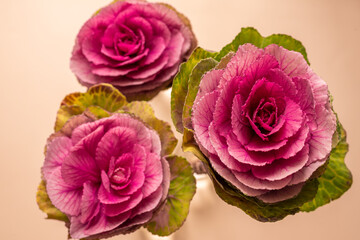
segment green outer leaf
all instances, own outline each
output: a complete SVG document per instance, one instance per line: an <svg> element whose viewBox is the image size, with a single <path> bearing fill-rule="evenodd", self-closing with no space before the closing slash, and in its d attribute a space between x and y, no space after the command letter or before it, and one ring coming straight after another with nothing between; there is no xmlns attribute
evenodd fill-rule
<svg viewBox="0 0 360 240"><path fill-rule="evenodd" d="M91 113L98 119L108 117L110 116L110 112L109 112L98 106L90 106L85 110L87 110Z"/></svg>
<svg viewBox="0 0 360 240"><path fill-rule="evenodd" d="M190 202L195 194L196 188L196 181L193 175L192 169L190 165L185 158L177 156L168 156L166 158L170 166L171 175L171 179L169 191L166 203L163 207L153 219L145 227L152 233L161 236L165 236L169 235L180 228L183 224L188 214L189 210Z"/></svg>
<svg viewBox="0 0 360 240"><path fill-rule="evenodd" d="M334 200L339 198L343 194L351 187L352 183L352 174L346 166L344 162L345 156L348 151L348 144L346 141L346 133L340 123L340 133L341 139L337 146L332 150L330 156L328 164L324 173L318 178L319 184L318 191L315 198L311 201L305 204L301 207L301 211L309 212Z"/></svg>
<svg viewBox="0 0 360 240"><path fill-rule="evenodd" d="M36 196L37 203L40 209L41 210L46 213L48 217L46 218L50 219L54 219L59 220L66 222L69 221L66 215L59 210L52 204L46 191L46 185L45 181L41 181L41 182L38 187L38 190Z"/></svg>
<svg viewBox="0 0 360 240"><path fill-rule="evenodd" d="M273 222L278 221L282 219L288 215L292 215L300 211L299 207L304 203L308 201L313 198L316 192L318 183L316 179L307 182L302 191L297 197L278 203L274 204L266 204L261 202L255 198L251 198L244 195L240 193L236 195L237 194L229 194L228 189L224 190L224 184L220 185L217 181L213 179L213 183L217 194L223 200L227 203L242 209L245 213L257 220L263 222Z"/></svg>
<svg viewBox="0 0 360 240"><path fill-rule="evenodd" d="M93 106L97 106L97 108L101 108L109 112L114 112L119 109L127 103L125 96L120 93L116 88L109 84L100 84L90 87L86 93L80 93L78 92L67 95L63 100L57 115L55 126L55 131L59 131L68 119L73 116L80 114L85 111L88 107ZM98 109L97 113L104 116L104 112L100 113ZM94 108L91 110L95 110Z"/></svg>
<svg viewBox="0 0 360 240"><path fill-rule="evenodd" d="M136 101L128 104L122 108L123 111L131 113L138 117L149 126L158 132L161 142L162 146L162 150L161 155L163 156L168 155L172 153L177 144L177 140L172 132L171 127L167 122L157 119L151 106L149 103L142 101Z"/></svg>
<svg viewBox="0 0 360 240"><path fill-rule="evenodd" d="M223 48L215 58L218 62L226 55L231 51L236 52L239 46L246 43L250 43L260 48L264 48L271 44L276 44L290 50L296 51L301 53L309 65L309 62L307 58L307 54L305 49L301 42L295 39L288 35L282 34L274 34L264 38L260 34L257 30L251 27L246 28L242 28L240 33L236 36L234 40Z"/></svg>
<svg viewBox="0 0 360 240"><path fill-rule="evenodd" d="M184 106L183 105L182 119L183 125L185 128L192 129L191 116L192 107L198 92L200 82L203 75L204 74L214 68L218 63L217 61L211 58L207 58L201 60L196 64L191 73L189 77L188 86L188 91L186 96Z"/></svg>
<svg viewBox="0 0 360 240"><path fill-rule="evenodd" d="M216 55L216 53L212 53L205 50L199 47L193 51L193 52L189 58L188 61L181 64L178 72L173 81L171 96L171 115L174 125L178 132L182 133L184 129L182 122L182 114L183 108L185 101L186 96L188 92L188 83L190 75L195 65L201 60L207 58L212 57Z"/></svg>
<svg viewBox="0 0 360 240"><path fill-rule="evenodd" d="M193 131L190 130L185 128L184 131L183 135L183 139L182 148L184 152L189 152L193 153L196 157L206 164L208 164L208 161L205 156L201 151L194 138L194 134Z"/></svg>

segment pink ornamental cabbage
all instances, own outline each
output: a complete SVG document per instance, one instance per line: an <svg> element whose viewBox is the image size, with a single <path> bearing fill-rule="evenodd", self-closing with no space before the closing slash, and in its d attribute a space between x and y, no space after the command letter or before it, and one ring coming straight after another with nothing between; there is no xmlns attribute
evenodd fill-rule
<svg viewBox="0 0 360 240"><path fill-rule="evenodd" d="M188 19L169 5L158 3L150 3L139 0L124 0L115 2L105 7L85 23L78 34L72 54L70 66L81 84L88 87L100 83L109 83L116 87L129 99L149 99L156 95L159 91L169 85L177 71L180 63L187 59L197 44Z"/></svg>
<svg viewBox="0 0 360 240"><path fill-rule="evenodd" d="M144 125L141 121L127 114L115 114L110 117L94 121L89 120L82 115L73 118L64 126L65 130L54 134L48 141L45 161L42 171L45 180L48 195L54 206L67 215L70 221L70 234L72 238L101 237L132 231L150 220L166 198L168 191L170 179L170 172L168 162L160 156L161 146L159 135L153 130Z"/></svg>
<svg viewBox="0 0 360 240"><path fill-rule="evenodd" d="M265 202L272 203L295 197L301 190L303 185L320 166L324 165L329 156L332 146L332 137L336 128L336 119L329 102L328 89L326 83L312 71L301 54L273 44L261 49L250 44L246 44L239 47L236 53L227 64L224 69L217 69L209 71L202 77L194 104L192 116L192 123L194 128L196 140L207 157L215 171L246 195L256 197Z"/></svg>

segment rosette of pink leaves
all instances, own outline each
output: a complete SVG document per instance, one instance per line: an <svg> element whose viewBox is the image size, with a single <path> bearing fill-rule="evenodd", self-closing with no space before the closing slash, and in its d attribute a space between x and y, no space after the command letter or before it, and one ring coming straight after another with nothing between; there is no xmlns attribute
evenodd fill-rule
<svg viewBox="0 0 360 240"><path fill-rule="evenodd" d="M161 3L152 3L140 0L120 0L112 3L100 10L84 24L77 36L71 59L71 68L81 84L88 87L100 83L110 83L121 91L129 100L136 99L148 100L153 97L161 90L169 86L181 63L191 54L197 43L188 19L169 5Z"/></svg>
<svg viewBox="0 0 360 240"><path fill-rule="evenodd" d="M49 218L64 220L69 228L69 233L72 238L98 239L131 232L143 226L153 233L160 235L169 235L181 226L187 215L190 201L195 191L195 180L190 166L185 159L175 156L170 156L177 142L168 124L156 118L149 104L135 101L128 104L122 94L110 85L97 85L90 88L87 93L74 93L65 97L59 110L55 127L57 131L49 137L46 148L45 160L42 169L43 181L39 188L38 197L38 203L41 209L48 214ZM186 184L184 188L178 189L179 184Z"/></svg>
<svg viewBox="0 0 360 240"><path fill-rule="evenodd" d="M247 195L256 197L265 202L276 202L288 199L297 195L300 191L305 181L309 179L313 172L326 162L332 148L332 137L336 129L336 118L330 107L327 84L311 70L303 57L300 53L287 50L280 46L273 44L262 49L250 44L240 46L224 69L211 70L202 77L194 105L192 119L196 140L201 145L215 170L223 177Z"/></svg>
<svg viewBox="0 0 360 240"><path fill-rule="evenodd" d="M305 49L300 42L287 35L279 34L263 37L254 28L243 28L236 38L219 52L208 52L199 47L193 53L187 62L181 65L180 70L173 83L171 104L173 122L178 131L183 133L183 150L192 152L203 162L219 196L228 203L243 209L246 213L260 221L277 221L290 214L294 214L300 211L311 211L341 196L352 185L352 176L343 161L348 148L345 132L333 111L327 85L309 66Z"/></svg>

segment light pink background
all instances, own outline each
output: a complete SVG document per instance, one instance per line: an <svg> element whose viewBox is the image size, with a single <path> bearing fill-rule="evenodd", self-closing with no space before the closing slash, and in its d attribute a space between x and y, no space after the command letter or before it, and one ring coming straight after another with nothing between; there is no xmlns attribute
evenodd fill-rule
<svg viewBox="0 0 360 240"><path fill-rule="evenodd" d="M195 198L187 222L171 239L184 240L205 239L209 240L228 239L275 239L279 240L292 239L359 239L360 191L359 179L360 169L360 123L359 97L360 93L360 1L344 0L340 1L326 0L256 0L163 0L171 4L190 18L200 45L207 49L218 50L233 39L241 27L254 26L265 36L274 33L286 33L302 41L306 47L311 65L315 72L326 81L333 96L335 109L348 133L350 148L346 161L354 176L354 185L342 198L311 213L301 213L276 223L258 223L240 210L221 201L210 188L201 188ZM57 109L63 97L68 93L86 90L77 83L69 68L69 59L75 36L83 23L100 7L106 4L111 0L63 0L59 1L45 0L1 0L0 5L0 75L1 79L0 94L0 197L0 238L10 240L14 239L63 240L67 237L66 229L62 223L51 220L45 220L45 214L38 210L35 200L36 189L40 179L40 168L43 162L43 149L46 138L51 133ZM158 116L164 119L169 118L167 93L163 93L154 101ZM116 237L112 239L150 239L143 230L130 235Z"/></svg>

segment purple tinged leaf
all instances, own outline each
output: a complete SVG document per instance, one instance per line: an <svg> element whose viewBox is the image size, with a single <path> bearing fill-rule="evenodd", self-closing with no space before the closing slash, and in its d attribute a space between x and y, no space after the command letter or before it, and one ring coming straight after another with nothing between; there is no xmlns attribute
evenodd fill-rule
<svg viewBox="0 0 360 240"><path fill-rule="evenodd" d="M274 203L286 200L292 198L293 198L298 195L301 191L304 185L304 183L298 183L300 184L285 187L285 188L278 190L269 191L269 192L259 196L256 197L266 203Z"/></svg>
<svg viewBox="0 0 360 240"><path fill-rule="evenodd" d="M278 180L270 181L257 178L251 173L253 172L239 172L233 171L234 174L236 178L237 179L243 184L251 188L262 190L276 190L281 189L288 185L292 178L291 176Z"/></svg>
<svg viewBox="0 0 360 240"><path fill-rule="evenodd" d="M169 235L181 227L185 220L187 216L189 209L189 205L192 198L195 192L195 179L192 173L192 169L185 159L180 157L174 156L168 156L166 159L170 166L171 176L171 180L169 189L169 193L165 195L167 195L166 201L149 223L145 227L152 233L161 236L165 236Z"/></svg>
<svg viewBox="0 0 360 240"><path fill-rule="evenodd" d="M231 170L225 165L224 165L216 155L210 155L210 161L212 166L215 170L217 172L233 185L238 189L245 194L249 196L258 196L267 192L266 190L263 190L251 188L245 185L236 178L232 170Z"/></svg>

